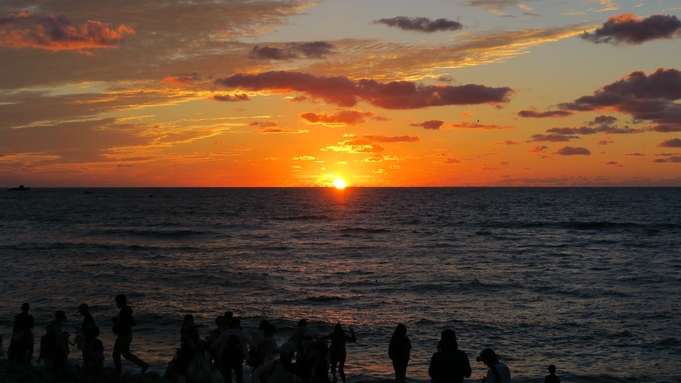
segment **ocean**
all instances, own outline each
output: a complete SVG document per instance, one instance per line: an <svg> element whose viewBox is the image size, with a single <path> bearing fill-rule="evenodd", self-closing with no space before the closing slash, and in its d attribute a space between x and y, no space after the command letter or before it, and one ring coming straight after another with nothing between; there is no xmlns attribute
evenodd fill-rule
<svg viewBox="0 0 681 383"><path fill-rule="evenodd" d="M469 380L480 381L487 369L474 358L483 349L491 346L510 367L514 382L542 382L550 363L564 382L681 382L681 188L346 188L132 188L0 191L0 332L8 345L13 319L27 301L36 320L36 347L56 309L67 311L67 329L80 323L76 308L86 302L102 332L108 366L114 340L109 318L117 313L113 297L125 293L137 319L131 351L152 364L152 370L164 372L179 343L183 315L195 315L202 337L211 333L215 317L228 310L241 317L244 330L254 332L262 318L276 324L279 345L287 339L302 317L319 336L330 333L335 322L355 329L358 342L348 345L347 382L393 382L393 370L387 355L388 342L397 323L404 323L414 348L407 374L409 382L429 382L428 365L443 329L455 329L460 348L468 354L474 372ZM70 362L80 364L80 352L72 350ZM138 367L124 360L123 368L137 373Z"/></svg>

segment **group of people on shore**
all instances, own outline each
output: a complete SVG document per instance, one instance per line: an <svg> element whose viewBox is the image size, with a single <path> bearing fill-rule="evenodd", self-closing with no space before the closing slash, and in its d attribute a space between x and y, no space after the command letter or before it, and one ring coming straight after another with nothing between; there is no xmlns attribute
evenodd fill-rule
<svg viewBox="0 0 681 383"><path fill-rule="evenodd" d="M84 370L96 373L103 369L104 351L103 343L98 339L100 331L89 311L89 306L84 303L77 308L77 313L83 317L81 325L76 327L77 333L72 341L71 334L65 331L64 323L67 319L66 313L62 310L56 311L53 319L45 328L45 333L40 340L40 351L37 363L43 362L47 366L52 366L55 379L63 379L66 375L68 357L70 353L70 346L76 346L82 352L83 366ZM127 305L126 295L120 294L115 297L116 306L120 309L118 314L111 318L113 332L117 336L112 353L116 375L120 376L122 372L122 357L138 365L144 374L150 365L134 355L130 351L130 345L132 341L132 329L135 325L132 309ZM33 316L29 314L30 304L25 302L22 306L22 312L16 316L13 325L13 335L7 351L9 361L32 365L35 339L34 332L35 325Z"/></svg>
<svg viewBox="0 0 681 383"><path fill-rule="evenodd" d="M344 368L347 356L346 344L358 341L351 326L349 336L338 322L329 335L319 336L310 331L306 320L302 318L287 341L279 346L274 338L277 328L266 320L261 321L257 332L250 336L243 331L240 319L228 311L215 319L216 328L202 340L192 315L185 315L180 334L180 347L167 369L165 378L179 382L210 383L222 381L231 383L233 373L237 383L244 383L243 372L244 362L253 369L253 383L337 383L337 371L342 383L347 383ZM41 338L39 362L53 365L55 379L64 378L70 345L77 345L82 352L83 368L96 374L103 369L104 354L102 342L98 339L99 331L86 303L81 304L76 312L84 317L74 341L69 341L70 335L63 328L63 323L67 318L63 310L56 311L54 318L46 327L46 334ZM459 349L455 331L448 329L443 331L436 352L432 355L428 371L433 383L460 383L471 376L472 371L467 353ZM122 357L136 364L144 374L150 365L131 353L132 329L136 324L125 295L119 294L114 298L120 313L111 318L113 332L117 336L112 354L117 377L122 373ZM15 317L12 338L8 352L8 359L13 362L31 364L34 344L34 318L28 313L30 306L25 302L20 313ZM392 360L396 383L405 383L412 346L405 325L398 324L388 345L388 357ZM475 359L489 367L484 383L511 383L510 367L500 362L494 349L486 348ZM561 383L555 373L555 366L549 366L550 375L546 377L545 383ZM0 337L0 352L2 352L2 341ZM332 376L329 380L329 369Z"/></svg>

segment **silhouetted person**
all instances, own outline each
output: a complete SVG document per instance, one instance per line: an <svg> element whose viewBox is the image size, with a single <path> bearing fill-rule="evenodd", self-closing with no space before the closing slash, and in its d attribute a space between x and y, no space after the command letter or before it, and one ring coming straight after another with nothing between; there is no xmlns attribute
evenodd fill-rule
<svg viewBox="0 0 681 383"><path fill-rule="evenodd" d="M28 313L30 307L29 303L23 303L21 307L22 312L16 316L13 325L13 335L10 347L9 359L18 363L24 363L31 364L32 357L34 349L34 337L33 333L34 323L34 317Z"/></svg>
<svg viewBox="0 0 681 383"><path fill-rule="evenodd" d="M335 325L332 333L321 338L320 340L331 339L331 344L329 348L329 358L331 366L331 370L333 378L333 383L337 382L336 373L336 367L338 367L338 371L340 375L342 382L346 383L344 368L345 361L347 356L345 347L346 343L351 343L356 342L356 337L351 326L350 329L351 335L349 336L345 334L340 323Z"/></svg>
<svg viewBox="0 0 681 383"><path fill-rule="evenodd" d="M195 354L200 342L200 336L197 328L196 328L193 315L187 314L184 318L183 325L181 329L181 346L177 353L176 368L180 379L187 376L188 372L189 366Z"/></svg>
<svg viewBox="0 0 681 383"><path fill-rule="evenodd" d="M249 346L252 351L257 351L257 346L252 340L241 328L240 322L239 318L233 317L229 324L229 328L223 332L215 342L215 351L219 361L218 365L222 367L221 374L224 370L223 377L227 383L231 383L231 370L235 371L237 383L243 383L243 362L249 355Z"/></svg>
<svg viewBox="0 0 681 383"><path fill-rule="evenodd" d="M274 335L277 331L275 326L266 320L262 320L259 325L258 331L252 334L251 338L257 346L257 351L251 354L251 365L254 369L274 359L274 355L278 352L278 346L276 340L274 339Z"/></svg>
<svg viewBox="0 0 681 383"><path fill-rule="evenodd" d="M255 369L253 373L253 383L297 383L297 361L294 365L292 359L296 351L296 345L292 342L285 342L279 349L280 359L268 362L262 366Z"/></svg>
<svg viewBox="0 0 681 383"><path fill-rule="evenodd" d="M330 365L326 357L329 352L329 347L323 342L313 342L310 347L310 350L308 354L308 359L310 368L308 381L311 383L330 383L328 373Z"/></svg>
<svg viewBox="0 0 681 383"><path fill-rule="evenodd" d="M113 331L117 338L115 342L112 356L114 361L116 373L119 377L122 372L122 363L121 356L130 361L138 365L143 373L149 368L149 365L134 355L130 351L130 346L133 338L132 333L132 327L136 324L133 317L133 310L127 304L127 297L123 294L118 294L115 299L116 305L120 310L117 316L112 317L113 327Z"/></svg>
<svg viewBox="0 0 681 383"><path fill-rule="evenodd" d="M99 336L99 329L96 325L92 316L89 312L89 306L84 303L79 305L77 312L83 316L83 321L80 328L76 328L81 331L84 338L84 341L82 346L83 368L89 368L98 370L102 367L101 363L95 354L94 345L96 337Z"/></svg>
<svg viewBox="0 0 681 383"><path fill-rule="evenodd" d="M548 367L549 375L546 376L545 379L544 383L560 383L560 379L559 377L555 375L556 369L557 368L553 365L549 365Z"/></svg>
<svg viewBox="0 0 681 383"><path fill-rule="evenodd" d="M58 379L66 377L66 365L68 354L68 333L64 332L62 326L67 319L65 312L61 310L55 312L55 318L48 330L48 340L52 348L52 355L54 367L54 378Z"/></svg>
<svg viewBox="0 0 681 383"><path fill-rule="evenodd" d="M458 349L458 345L455 333L452 329L447 329L442 332L440 340L437 347L438 351L434 353L431 359L429 369L429 375L432 379L432 383L460 383L464 381L464 377L470 377L472 372L469 359L465 352Z"/></svg>
<svg viewBox="0 0 681 383"><path fill-rule="evenodd" d="M217 317L216 316L215 323L217 326L211 333L212 334L205 339L209 343L207 344L212 344L218 339L222 332L223 332L228 329L227 328L227 323L228 323L223 315L221 315Z"/></svg>
<svg viewBox="0 0 681 383"><path fill-rule="evenodd" d="M298 327L294 331L288 341L294 343L296 346L297 351L296 358L296 363L304 363L307 356L308 349L314 338L314 334L308 329L308 323L306 319L300 319L298 322Z"/></svg>
<svg viewBox="0 0 681 383"><path fill-rule="evenodd" d="M511 383L511 378L510 369L506 364L499 362L497 355L491 348L485 348L476 359L479 362L483 362L489 369L487 375L483 380L484 383Z"/></svg>
<svg viewBox="0 0 681 383"><path fill-rule="evenodd" d="M410 356L410 351L412 347L409 339L406 334L407 330L405 324L398 324L390 341L388 352L389 357L392 361L395 372L396 379L396 383L404 383L406 378L406 372Z"/></svg>

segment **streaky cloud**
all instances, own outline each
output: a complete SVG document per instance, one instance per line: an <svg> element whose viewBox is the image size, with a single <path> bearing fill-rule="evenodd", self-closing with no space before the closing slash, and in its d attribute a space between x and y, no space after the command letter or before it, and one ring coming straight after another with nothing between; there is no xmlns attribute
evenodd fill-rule
<svg viewBox="0 0 681 383"><path fill-rule="evenodd" d="M392 18L386 18L374 21L377 24L383 24L407 31L414 31L424 33L430 33L446 31L454 31L462 29L463 25L456 21L441 18L434 20L424 17L413 17L400 16Z"/></svg>
<svg viewBox="0 0 681 383"><path fill-rule="evenodd" d="M530 118L561 118L573 115L574 113L570 111L566 110L559 110L543 111L545 112L534 110L520 110L517 115L521 117Z"/></svg>
<svg viewBox="0 0 681 383"><path fill-rule="evenodd" d="M262 60L290 60L302 58L311 59L321 59L328 55L333 53L334 46L332 44L322 41L315 41L317 42L297 43L288 43L280 48L267 46L261 47L257 45L248 53L248 58Z"/></svg>
<svg viewBox="0 0 681 383"><path fill-rule="evenodd" d="M249 101L250 99L248 95L246 94L238 94L230 95L226 94L228 95L215 95L210 98L213 100L223 102L232 102L245 101Z"/></svg>
<svg viewBox="0 0 681 383"><path fill-rule="evenodd" d="M258 91L298 92L344 107L353 107L361 100L378 107L394 110L419 109L434 106L480 104L491 103L495 104L508 102L513 90L508 87L493 88L484 85L470 84L458 86L442 85L427 85L406 81L397 81L382 83L369 79L352 80L344 76L326 77L319 77L306 73L286 71L271 71L254 74L248 73L238 73L230 77L216 80L216 85L245 90Z"/></svg>
<svg viewBox="0 0 681 383"><path fill-rule="evenodd" d="M563 155L591 155L591 153L588 149L581 147L576 147L566 146L564 147L559 149L556 153L556 154Z"/></svg>
<svg viewBox="0 0 681 383"><path fill-rule="evenodd" d="M404 143L419 142L420 138L417 136L411 136L407 135L401 136L388 136L372 135L364 135L364 138L373 142L389 143L404 142Z"/></svg>

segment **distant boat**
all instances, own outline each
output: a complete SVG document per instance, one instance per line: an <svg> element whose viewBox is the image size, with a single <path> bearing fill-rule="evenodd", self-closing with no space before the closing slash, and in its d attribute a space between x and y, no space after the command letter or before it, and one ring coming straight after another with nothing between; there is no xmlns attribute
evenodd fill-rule
<svg viewBox="0 0 681 383"><path fill-rule="evenodd" d="M24 185L20 185L19 187L13 188L8 189L8 191L29 191L32 189L29 187L24 187Z"/></svg>

